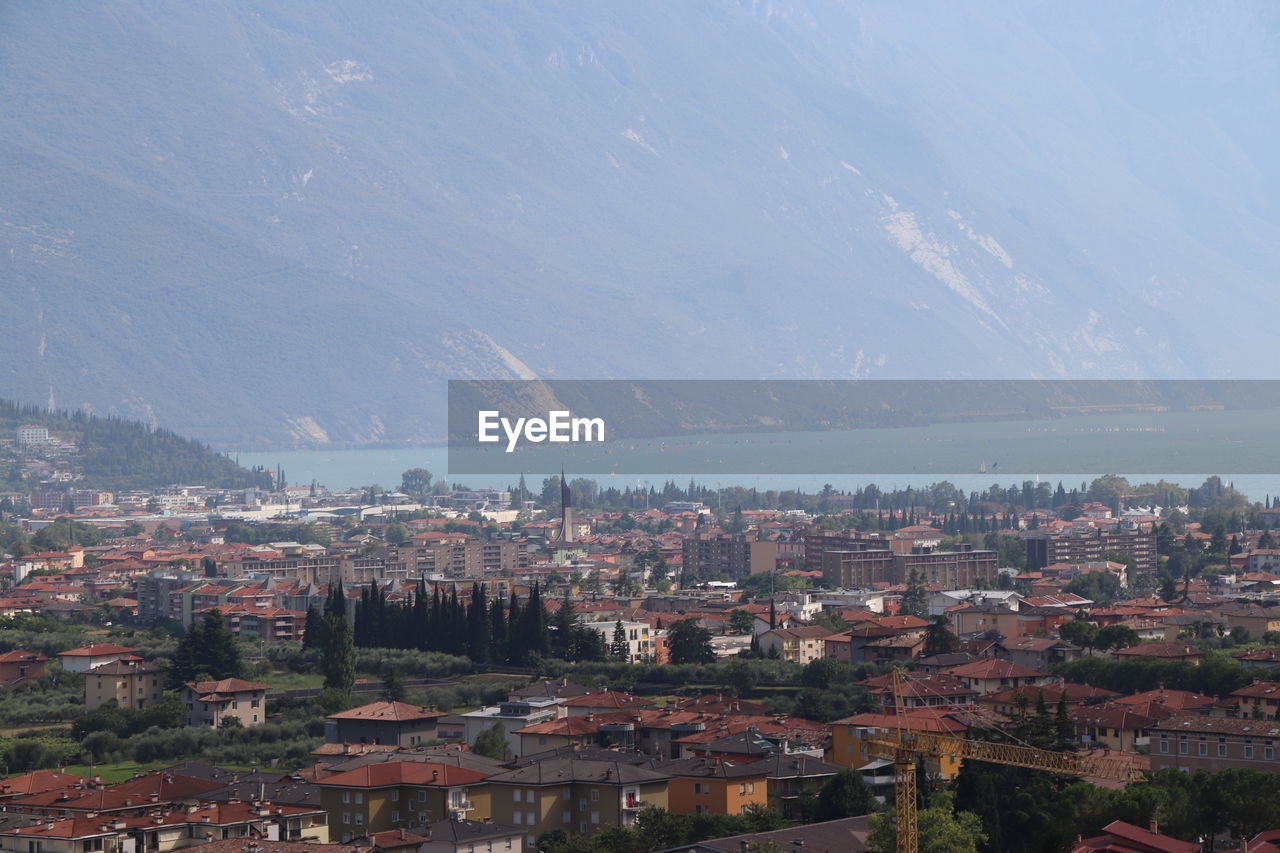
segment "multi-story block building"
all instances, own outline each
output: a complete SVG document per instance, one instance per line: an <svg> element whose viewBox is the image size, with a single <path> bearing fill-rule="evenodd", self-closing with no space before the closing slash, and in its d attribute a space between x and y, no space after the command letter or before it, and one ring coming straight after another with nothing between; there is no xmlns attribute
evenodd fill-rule
<svg viewBox="0 0 1280 853"><path fill-rule="evenodd" d="M458 819L484 820L490 817L490 794L484 783L490 774L471 768L417 761L397 761L367 765L318 780L321 793L321 805L328 814L332 834L345 843L355 837L390 830L424 826L441 820Z"/></svg>
<svg viewBox="0 0 1280 853"><path fill-rule="evenodd" d="M605 826L630 826L640 811L649 806L667 809L670 774L622 762L570 759L549 759L488 778L492 818L499 824L521 827L526 834L526 844L532 846L543 833L556 829L572 833L594 832Z"/></svg>
<svg viewBox="0 0 1280 853"><path fill-rule="evenodd" d="M775 650L780 658L802 664L806 664L825 655L825 639L831 635L832 631L817 625L799 626L787 629L773 629L759 635L760 649L767 654Z"/></svg>
<svg viewBox="0 0 1280 853"><path fill-rule="evenodd" d="M1156 567L1156 537L1154 531L1145 530L1133 525L1117 524L1110 527L1100 527L1079 525L1059 530L1040 529L1025 531L1021 534L1027 549L1027 570L1033 570L1056 564L1073 564L1102 561L1110 554L1124 554L1133 558L1137 572L1153 572Z"/></svg>
<svg viewBox="0 0 1280 853"><path fill-rule="evenodd" d="M1247 768L1280 773L1280 763L1277 759L1277 749L1280 745L1280 722L1269 720L1236 719L1195 715L1176 715L1150 727L1150 753L1152 770L1174 768L1188 772L1200 770L1215 772L1231 768Z"/></svg>
<svg viewBox="0 0 1280 853"><path fill-rule="evenodd" d="M139 710L150 707L161 701L163 694L163 677L166 670L132 656L93 668L85 673L85 706L91 710L113 700L121 708Z"/></svg>
<svg viewBox="0 0 1280 853"><path fill-rule="evenodd" d="M708 534L695 533L683 540L683 570L689 577L702 579L720 577L736 580L755 574L774 572L777 561L777 543L773 541L761 541L750 535L718 533Z"/></svg>
<svg viewBox="0 0 1280 853"><path fill-rule="evenodd" d="M665 663L666 633L650 627L648 623L640 622L618 622L595 622L585 623L585 627L592 629L601 634L607 648L614 642L617 626L621 625L627 645L627 663L638 663L650 661L657 663Z"/></svg>

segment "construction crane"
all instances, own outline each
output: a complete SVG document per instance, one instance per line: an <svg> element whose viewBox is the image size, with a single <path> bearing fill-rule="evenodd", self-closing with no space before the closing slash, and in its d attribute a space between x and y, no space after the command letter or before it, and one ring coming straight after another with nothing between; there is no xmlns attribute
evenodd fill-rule
<svg viewBox="0 0 1280 853"><path fill-rule="evenodd" d="M919 853L916 764L918 756L934 760L944 756L1094 778L1101 778L1125 782L1137 781L1143 776L1129 761L1105 755L1095 756L1008 744L971 740L953 735L911 730L902 691L903 671L895 667L892 683L897 724L897 737L866 740L867 752L878 758L892 760L894 765L896 821L896 853Z"/></svg>

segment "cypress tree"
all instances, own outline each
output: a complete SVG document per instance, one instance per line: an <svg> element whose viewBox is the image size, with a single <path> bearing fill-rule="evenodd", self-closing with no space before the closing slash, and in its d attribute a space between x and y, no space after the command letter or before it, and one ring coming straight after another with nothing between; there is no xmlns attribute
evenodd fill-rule
<svg viewBox="0 0 1280 853"><path fill-rule="evenodd" d="M508 615L508 627L506 633L506 652L505 656L508 663L517 664L522 661L524 657L522 645L523 639L521 634L523 614L520 603L518 594L512 592Z"/></svg>
<svg viewBox="0 0 1280 853"><path fill-rule="evenodd" d="M467 653L474 662L485 662L488 658L490 639L489 635L488 610L485 598L485 588L478 583L473 583L470 609L468 613L468 646Z"/></svg>

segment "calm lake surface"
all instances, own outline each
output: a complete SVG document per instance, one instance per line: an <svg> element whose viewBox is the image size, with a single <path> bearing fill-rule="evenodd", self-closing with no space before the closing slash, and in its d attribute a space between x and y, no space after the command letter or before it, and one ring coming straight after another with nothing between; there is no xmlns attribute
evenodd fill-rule
<svg viewBox="0 0 1280 853"><path fill-rule="evenodd" d="M530 488L539 489L542 477L566 467L570 476L587 476L607 486L661 485L669 479L685 485L691 477L704 485L818 491L825 483L848 492L872 483L884 489L926 486L946 479L966 492L1038 479L1070 488L1104 473L1120 473L1136 483L1162 479L1188 487L1198 486L1209 474L1219 474L1255 501L1280 494L1280 444L1275 440L1280 416L1274 409L1225 412L1132 413L1069 418L1052 421L946 424L923 427L797 433L791 432L689 436L610 442L601 447L589 466L575 466L561 447L487 458L481 468L502 462L492 473L449 474L449 451L443 446L391 449L312 450L229 454L247 466L282 467L290 484L316 482L334 489L374 484L393 489L406 469L420 467L472 487L506 487L514 484L523 470ZM582 473L583 467L607 473Z"/></svg>

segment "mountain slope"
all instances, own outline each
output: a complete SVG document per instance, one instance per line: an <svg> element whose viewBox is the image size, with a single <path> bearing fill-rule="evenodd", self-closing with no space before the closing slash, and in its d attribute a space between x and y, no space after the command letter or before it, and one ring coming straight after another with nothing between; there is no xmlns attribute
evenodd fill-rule
<svg viewBox="0 0 1280 853"><path fill-rule="evenodd" d="M962 3L668 1L593 9L566 2L395 4L122 1L110 4L0 6L0 102L16 121L0 123L0 240L8 310L0 314L0 391L23 399L147 419L223 446L419 440L443 435L443 380L466 376L631 377L1265 376L1249 347L1266 345L1280 234L1280 168L1269 154L1280 86L1272 49L1280 24L1269 4L1180 2L1153 9L1023 2L984 17Z"/></svg>

